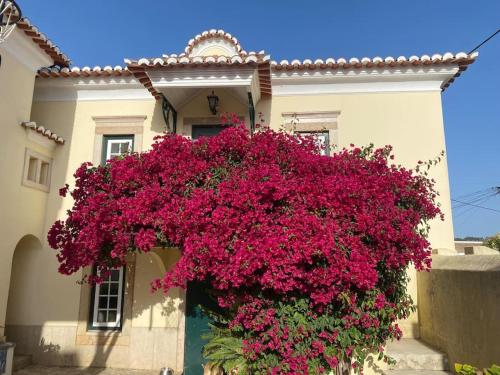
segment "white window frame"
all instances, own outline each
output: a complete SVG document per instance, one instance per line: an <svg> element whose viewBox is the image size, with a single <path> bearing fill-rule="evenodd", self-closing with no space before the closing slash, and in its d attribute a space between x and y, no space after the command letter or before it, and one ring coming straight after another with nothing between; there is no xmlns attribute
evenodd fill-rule
<svg viewBox="0 0 500 375"><path fill-rule="evenodd" d="M112 329L121 329L122 323L122 309L123 301L124 271L124 267L120 267L119 270L118 288L117 303L117 309L116 320L113 322L98 322L99 303L100 293L100 289L102 284L96 284L94 287L94 295L92 316L91 327L97 329L105 328ZM108 285L108 304L109 302L109 291L110 289ZM109 311L109 307L105 310Z"/></svg>
<svg viewBox="0 0 500 375"><path fill-rule="evenodd" d="M23 172L22 185L44 191L45 192L49 192L50 188L51 175L52 171L52 159L46 156L32 150L26 147L25 155L24 168ZM36 159L35 181L28 179L29 163L31 158ZM41 171L42 163L47 163L48 165L46 184L39 183Z"/></svg>
<svg viewBox="0 0 500 375"><path fill-rule="evenodd" d="M340 111L312 111L308 112L285 112L281 114L284 121L284 125L285 129L293 134L296 133L313 133L328 132L330 155L339 150L339 135L338 118L340 115Z"/></svg>
<svg viewBox="0 0 500 375"><path fill-rule="evenodd" d="M128 143L128 149L127 153L128 153L132 152L133 148L133 137L131 138L124 138L120 139L118 138L106 139L106 146L105 144L106 150L106 161L110 160L111 158L111 147L113 144L117 144ZM125 154L120 154L123 155Z"/></svg>
<svg viewBox="0 0 500 375"><path fill-rule="evenodd" d="M331 155L332 151L332 147L330 143L330 132L329 130L317 131L304 131L300 130L302 131L295 131L295 135L296 134L307 137L308 136L313 136L321 135L325 137L325 140L324 149L321 149L321 155Z"/></svg>

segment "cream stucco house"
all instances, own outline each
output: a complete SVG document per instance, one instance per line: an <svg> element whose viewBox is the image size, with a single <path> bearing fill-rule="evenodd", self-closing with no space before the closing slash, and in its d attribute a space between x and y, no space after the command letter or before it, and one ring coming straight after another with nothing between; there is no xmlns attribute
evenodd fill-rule
<svg viewBox="0 0 500 375"><path fill-rule="evenodd" d="M114 273L108 282L94 288L77 283L81 275L69 277L58 275L56 253L47 246L46 233L52 222L64 216L72 201L58 196L58 188L72 181L72 172L84 161L99 163L122 152L147 150L156 135L168 131L194 138L219 131L219 116L210 111L206 97L213 93L219 97L219 112L233 112L245 117L250 128L263 121L276 129L297 122L292 131L314 133L332 149L352 144L392 145L399 162L408 166L436 157L445 147L441 97L444 91L475 59L478 54L452 53L406 57L334 59L274 62L266 52L246 52L235 37L221 30L206 31L190 40L182 53L125 61L125 66L84 68L71 67L69 59L27 20L23 19L8 40L0 45L0 124L3 141L0 151L0 336L16 344L16 354L31 356L34 363L75 366L101 366L152 369L167 367L190 374L202 373L201 367L193 369L197 349L189 317L186 313L186 292L177 289L166 295L150 293L149 282L164 273L180 255L174 251L159 251L130 258L127 267ZM430 171L436 180L445 220L433 222L430 237L436 253L454 253L454 246L447 164L446 159ZM402 324L407 337L418 337L420 322L417 314ZM412 293L417 298L417 282L413 276Z"/></svg>

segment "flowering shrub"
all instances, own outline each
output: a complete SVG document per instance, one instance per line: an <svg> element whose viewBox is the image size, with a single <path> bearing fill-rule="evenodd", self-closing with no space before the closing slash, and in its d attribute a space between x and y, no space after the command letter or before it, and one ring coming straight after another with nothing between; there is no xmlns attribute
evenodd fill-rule
<svg viewBox="0 0 500 375"><path fill-rule="evenodd" d="M228 312L227 330L241 341L244 357L251 374L294 374L325 373L345 363L360 368L369 352L380 352L386 340L402 335L394 321L408 315L414 306L406 291L406 268L411 263L420 270L430 267L429 244L425 238L428 221L441 214L434 202L436 196L430 180L415 172L390 163L390 149L352 148L328 157L320 155L313 140L266 130L252 136L241 126L230 127L214 137L194 141L172 134L158 137L151 150L140 154L131 154L97 167L85 162L75 173L76 187L70 192L75 202L66 220L54 223L48 235L49 244L58 251L61 273L70 274L86 266L96 265L104 270L124 264L128 252L149 252L154 247L180 247L182 258L162 279L154 281L154 288L185 287L188 281L208 282L220 305ZM63 196L69 191L67 186L60 191Z"/></svg>

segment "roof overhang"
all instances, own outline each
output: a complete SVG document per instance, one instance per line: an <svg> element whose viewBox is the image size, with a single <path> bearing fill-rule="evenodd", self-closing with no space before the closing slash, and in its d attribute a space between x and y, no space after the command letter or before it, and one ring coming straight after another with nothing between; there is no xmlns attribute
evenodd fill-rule
<svg viewBox="0 0 500 375"><path fill-rule="evenodd" d="M390 56L385 58L377 57L371 58L365 57L360 59L356 58L347 59L343 58L334 59L334 58L312 60L308 59L302 61L298 60L276 62L272 60L271 64L273 84L277 83L274 78L298 77L325 76L336 77L338 82L342 83L342 79L348 79L355 83L365 79L376 78L386 82L391 80L403 82L419 82L431 81L435 82L440 80L439 89L443 91L473 63L478 56L478 52L468 54L463 52L455 54L448 52L443 55L439 54L406 57L401 55L397 58Z"/></svg>
<svg viewBox="0 0 500 375"><path fill-rule="evenodd" d="M71 63L70 59L50 40L33 25L27 18L23 18L17 23L16 27L24 32L32 41L35 44L48 56L52 59L53 63L62 67L68 67Z"/></svg>
<svg viewBox="0 0 500 375"><path fill-rule="evenodd" d="M444 84L448 82L460 72L460 67L456 65L448 65L434 66L423 66L367 68L287 70L276 70L271 73L274 95L279 96L293 95L316 94L363 93L369 92L426 91L441 91Z"/></svg>
<svg viewBox="0 0 500 375"><path fill-rule="evenodd" d="M478 56L477 52L467 54L463 52L404 57L406 56L393 57L333 58L311 60L311 59L274 62L263 52L246 52L236 38L222 30L213 29L199 34L189 41L183 53L166 55L155 58L143 58L136 60L125 59L126 67L115 66L72 68L62 66L43 69L39 71L38 78L59 78L76 79L80 82L92 82L101 78L112 85L117 79L131 76L157 100L161 100L164 96L177 107L182 106L192 95L201 90L223 88L231 90L242 99L250 93L255 104L260 98L272 95L283 95L399 91L444 91ZM41 49L47 50L64 64L63 57L54 55L61 52L48 45ZM27 35L38 35L36 30L30 29ZM40 43L45 43L41 35Z"/></svg>
<svg viewBox="0 0 500 375"><path fill-rule="evenodd" d="M196 68L172 69L159 69L147 70L147 74L154 89L165 95L176 108L180 108L200 91L207 88L212 89L222 88L230 91L243 102L248 102L248 93L251 93L255 103L260 100L261 94L258 72L255 67L245 66L229 67L218 67L198 69Z"/></svg>
<svg viewBox="0 0 500 375"><path fill-rule="evenodd" d="M156 99L160 99L164 94L174 106L180 107L191 97L201 90L208 88L216 89L223 88L231 90L243 101L247 101L248 93L251 93L255 104L263 97L271 95L271 77L269 61L250 61L246 62L237 60L231 62L215 59L204 58L200 61L192 61L169 63L166 58L160 62L156 59L152 61L141 60L137 61L126 60L127 68L151 93Z"/></svg>

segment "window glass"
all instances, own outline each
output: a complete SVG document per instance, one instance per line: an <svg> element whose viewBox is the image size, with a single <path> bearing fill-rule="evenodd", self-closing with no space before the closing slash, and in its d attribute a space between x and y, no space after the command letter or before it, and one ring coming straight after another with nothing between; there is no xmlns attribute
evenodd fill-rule
<svg viewBox="0 0 500 375"><path fill-rule="evenodd" d="M320 132L305 132L299 131L301 132L295 132L303 136L313 136L317 145L320 149L320 154L323 155L330 155L329 133L328 131Z"/></svg>
<svg viewBox="0 0 500 375"><path fill-rule="evenodd" d="M104 136L102 160L103 164L108 160L124 155L133 151L133 147L134 135L125 135L123 136Z"/></svg>
<svg viewBox="0 0 500 375"><path fill-rule="evenodd" d="M112 329L121 328L121 318L124 272L123 266L121 268L112 270L108 276L101 283L94 286L93 297L93 311L91 311L91 328L108 328Z"/></svg>

